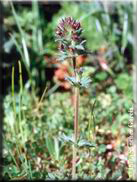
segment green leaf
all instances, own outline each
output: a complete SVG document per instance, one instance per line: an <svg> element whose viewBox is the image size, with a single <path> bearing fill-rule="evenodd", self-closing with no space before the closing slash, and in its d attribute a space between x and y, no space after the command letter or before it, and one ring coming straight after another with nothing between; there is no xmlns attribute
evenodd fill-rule
<svg viewBox="0 0 137 182"><path fill-rule="evenodd" d="M49 178L55 180L56 178L52 173L48 173Z"/></svg>
<svg viewBox="0 0 137 182"><path fill-rule="evenodd" d="M89 77L82 77L80 83L82 88L83 87L88 88L89 86L89 82L90 84L91 80Z"/></svg>
<svg viewBox="0 0 137 182"><path fill-rule="evenodd" d="M48 149L50 155L53 157L55 156L54 144L52 139L48 137L46 139L46 145Z"/></svg>
<svg viewBox="0 0 137 182"><path fill-rule="evenodd" d="M106 80L107 76L107 73L105 72L101 72L97 74L96 74L95 78L96 78L101 81Z"/></svg>
<svg viewBox="0 0 137 182"><path fill-rule="evenodd" d="M73 86L75 86L79 87L80 85L80 83L81 82L77 81L75 77L70 77L68 76L64 78L66 79L66 80L70 82Z"/></svg>
<svg viewBox="0 0 137 182"><path fill-rule="evenodd" d="M11 50L14 43L12 39L8 40L8 41L4 43L4 50L6 53L10 53Z"/></svg>
<svg viewBox="0 0 137 182"><path fill-rule="evenodd" d="M132 89L133 87L133 83L131 75L128 75L127 73L123 73L119 75L115 81L116 84L118 88L119 89L123 91L124 95L130 99L134 98L133 97L133 93Z"/></svg>
<svg viewBox="0 0 137 182"><path fill-rule="evenodd" d="M118 88L124 90L128 88L130 82L132 81L130 76L127 74L125 73L123 73L119 75L115 81Z"/></svg>
<svg viewBox="0 0 137 182"><path fill-rule="evenodd" d="M69 58L68 54L67 53L62 51L58 56L58 60L61 61L63 61Z"/></svg>
<svg viewBox="0 0 137 182"><path fill-rule="evenodd" d="M125 49L127 44L128 32L128 15L129 14L125 13L124 18L123 28L122 41L122 46L121 50L123 53Z"/></svg>
<svg viewBox="0 0 137 182"><path fill-rule="evenodd" d="M59 137L61 141L65 142L69 142L74 143L73 138L69 136L67 136L64 134L63 134Z"/></svg>
<svg viewBox="0 0 137 182"><path fill-rule="evenodd" d="M76 45L75 48L79 50L84 50L84 47L81 45Z"/></svg>
<svg viewBox="0 0 137 182"><path fill-rule="evenodd" d="M106 150L106 145L102 144L99 146L99 153L104 153Z"/></svg>
<svg viewBox="0 0 137 182"><path fill-rule="evenodd" d="M17 26L18 27L21 39L22 47L24 55L25 60L24 58L25 64L28 70L30 67L30 63L29 52L28 51L26 38L25 33L21 26L19 22L19 16L18 16L12 3L11 4L12 12L14 16ZM19 49L19 46L18 47Z"/></svg>
<svg viewBox="0 0 137 182"><path fill-rule="evenodd" d="M75 77L71 77L67 76L65 79L69 81L73 86L80 87L88 88L89 86L90 81L91 83L91 79L88 77L83 77L79 80L75 80L77 79Z"/></svg>
<svg viewBox="0 0 137 182"><path fill-rule="evenodd" d="M84 40L79 44L83 45L82 44L86 43L86 40Z"/></svg>
<svg viewBox="0 0 137 182"><path fill-rule="evenodd" d="M59 140L58 139L54 137L54 141L55 151L55 156L56 160L59 160L60 149L59 146Z"/></svg>
<svg viewBox="0 0 137 182"><path fill-rule="evenodd" d="M78 144L79 147L95 147L96 146L95 143L90 142L86 140L83 139L79 141Z"/></svg>
<svg viewBox="0 0 137 182"><path fill-rule="evenodd" d="M114 172L112 176L112 179L117 179L122 176L122 174L120 170L119 170L115 172Z"/></svg>

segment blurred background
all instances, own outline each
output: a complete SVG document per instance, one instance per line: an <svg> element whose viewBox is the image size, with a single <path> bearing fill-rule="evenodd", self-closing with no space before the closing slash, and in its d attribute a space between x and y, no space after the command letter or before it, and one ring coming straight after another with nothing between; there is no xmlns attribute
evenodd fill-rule
<svg viewBox="0 0 137 182"><path fill-rule="evenodd" d="M73 132L73 102L72 87L65 79L65 75L71 75L70 66L69 61L60 62L57 60L58 50L58 46L55 40L55 30L61 18L70 16L77 20L79 20L83 29L83 37L86 41L86 48L94 54L86 56L82 55L77 58L77 67L85 67L86 73L92 80L91 86L87 89L81 89L79 123L81 135L91 141L96 143L96 148L80 148L78 160L77 171L79 179L131 179L133 171L129 168L128 159L129 115L129 110L133 105L133 79L132 75L133 67L133 53L134 37L133 32L134 28L133 23L133 5L132 1L107 2L103 1L78 2L6 2L2 1L1 5L3 9L2 42L3 40L2 58L3 86L2 91L4 95L4 104L3 162L3 174L6 179L67 179L71 178L71 146L58 139L58 135L64 133L71 136Z"/></svg>

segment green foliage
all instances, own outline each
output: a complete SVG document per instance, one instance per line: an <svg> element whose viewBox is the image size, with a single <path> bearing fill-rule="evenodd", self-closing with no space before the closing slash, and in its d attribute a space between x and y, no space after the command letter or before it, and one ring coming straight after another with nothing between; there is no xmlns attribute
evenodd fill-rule
<svg viewBox="0 0 137 182"><path fill-rule="evenodd" d="M99 153L104 153L106 150L106 145L102 144L99 146Z"/></svg>
<svg viewBox="0 0 137 182"><path fill-rule="evenodd" d="M11 52L15 44L16 50L20 55L21 61L23 63L26 69L29 79L27 83L26 82L26 87L33 87L40 84L40 82L44 83L46 80L45 76L45 72L46 62L44 56L46 49L45 49L43 33L42 33L46 22L44 20L39 11L39 7L37 2L36 1L32 3L32 9L29 10L28 8L22 8L18 5L17 11L12 2L7 4L8 9L10 13L6 18L6 14L5 17L5 25L6 27L8 23L10 27L11 31L10 36L6 42L5 40L4 46L5 52ZM11 18L12 20L10 24L9 23ZM38 66L39 70L37 68Z"/></svg>
<svg viewBox="0 0 137 182"><path fill-rule="evenodd" d="M133 91L133 85L132 87L133 84L132 77L128 75L125 73L121 73L115 81L116 84L118 89L122 90L124 94L125 95L130 99L134 98L133 97L132 93Z"/></svg>
<svg viewBox="0 0 137 182"><path fill-rule="evenodd" d="M72 145L68 145L68 143L73 140L68 136L72 135L73 128L72 123L73 118L69 92L68 94L56 93L50 95L50 97L43 101L43 107L37 110L37 105L29 93L24 91L22 97L22 111L25 117L20 123L14 117L14 112L12 109L12 98L10 95L5 98L4 106L5 110L4 128L5 132L4 136L5 156L4 155L5 166L3 175L8 178L12 179L19 174L21 179L36 179L40 178L51 179L54 175L54 179L68 179L70 174L69 168L65 168L62 177L61 176L62 167L70 164L66 164L66 158L69 158ZM87 178L91 175L94 178L102 179L106 178L109 173L102 163L102 167L93 163L92 167L88 167L91 163L90 154L93 161L97 161L96 157L99 156L103 159L103 155L108 151L107 145L103 143L107 140L104 134L97 133L102 132L107 133L108 130L114 137L121 133L119 137L122 143L124 144L125 136L128 132L128 111L131 106L131 102L126 100L128 98L118 96L117 90L112 85L107 91L111 98L111 105L105 105L105 109L104 111L101 104L98 100L98 96L94 109L94 114L96 125L95 129L96 135L96 146L90 148L91 145L94 146L94 142L89 142L93 140L93 131L91 127L88 132L88 121L91 119L90 108L87 107L89 99L83 95L81 95L80 108L80 132L84 134L78 144L80 145L79 151L81 158L78 165L78 176L81 173L81 178ZM24 159L19 158L14 149L14 148L21 149L23 145L26 151L25 154L28 159L29 157L30 167L28 162L27 164ZM87 173L83 171L83 176L80 170L84 170L85 164L89 170L90 175L84 176ZM19 128L22 128L21 133L15 130L14 126L19 124ZM59 137L62 132L65 133L65 140L60 140ZM14 171L9 170L11 165L15 165ZM18 115L19 110L17 103L15 106ZM118 149L121 144L116 147L114 151L120 152ZM39 170L41 170L41 175L36 169L37 164ZM93 106L94 101L91 99L90 101ZM45 167L41 168L41 161ZM23 161L21 166L18 160ZM85 155L89 155L89 157L85 159ZM57 172L51 172L52 168ZM124 105L125 101L129 104ZM83 140L82 138L87 138L87 140ZM20 172L24 169L24 173ZM14 96L18 95L16 92ZM94 172L98 170L101 172ZM98 130L99 127L102 131ZM103 95L102 99L105 99ZM22 152L19 154L22 156ZM47 173L44 172L46 169ZM113 155L115 158L115 153ZM96 170L93 168L96 167Z"/></svg>
<svg viewBox="0 0 137 182"><path fill-rule="evenodd" d="M125 55L125 50L129 50L128 54L132 55L133 41L133 25L132 16L133 8L131 2L114 4L101 2L78 2L80 3L72 2L62 2L60 10L52 16L52 21L48 22L46 18L44 18L44 12L40 5L36 1L32 3L32 7L23 7L18 4L14 3L3 3L5 9L6 9L4 17L4 30L6 34L10 30L10 36L4 38L4 49L5 53L10 53L15 45L18 54L19 53L21 60L25 66L29 77L28 83L26 83L26 87L33 87L39 85L44 85L45 81L47 81L45 75L45 69L49 66L46 57L45 59L45 54L53 55L57 55L57 47L54 39L55 39L54 33L56 28L59 21L62 17L71 16L75 19L80 20L83 30L83 38L87 40L82 43L78 49L82 49L83 43L87 48L87 49L93 52L98 50L103 47L107 50L104 54L105 59L107 59L110 66L113 71L123 70L123 67L127 72L127 68L125 65L128 61ZM64 55L58 56L62 61L68 57L64 52ZM89 58L88 63L95 62ZM50 67L56 67L56 65L51 64Z"/></svg>
<svg viewBox="0 0 137 182"><path fill-rule="evenodd" d="M105 72L100 72L96 74L95 77L97 79L101 81L106 80L107 76L107 73Z"/></svg>
<svg viewBox="0 0 137 182"><path fill-rule="evenodd" d="M58 139L54 138L55 139L52 139L48 137L46 139L46 145L48 149L50 156L52 156L55 160L59 160L60 150L59 142Z"/></svg>

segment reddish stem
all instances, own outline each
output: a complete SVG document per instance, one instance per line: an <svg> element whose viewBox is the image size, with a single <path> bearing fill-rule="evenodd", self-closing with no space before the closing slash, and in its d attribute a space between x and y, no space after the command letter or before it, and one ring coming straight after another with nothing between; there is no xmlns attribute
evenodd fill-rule
<svg viewBox="0 0 137 182"><path fill-rule="evenodd" d="M78 134L78 120L79 104L79 88L76 87L75 89L75 93L73 94L75 94L75 98L74 103L75 101L74 106L74 140L75 144L77 142ZM77 153L76 148L73 144L73 153L72 168L72 179L76 179L76 155ZM76 59L74 56L73 61L73 66L75 78L76 78Z"/></svg>

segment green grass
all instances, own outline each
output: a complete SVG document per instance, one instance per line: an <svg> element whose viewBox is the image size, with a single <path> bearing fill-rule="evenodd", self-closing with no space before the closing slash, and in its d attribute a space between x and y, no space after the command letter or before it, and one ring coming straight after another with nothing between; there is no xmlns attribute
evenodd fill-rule
<svg viewBox="0 0 137 182"><path fill-rule="evenodd" d="M3 135L4 141L4 166L3 175L5 179L71 179L72 155L72 146L67 142L60 140L60 136L64 134L70 136L73 134L73 110L71 102L71 93L61 93L57 92L53 93L49 96L44 97L46 90L40 100L36 95L35 98L31 97L31 93L24 88L22 84L22 78L21 65L19 61L19 83L20 87L19 91L15 93L14 88L14 73L17 70L12 69L12 92L5 97L4 104L5 117L4 118L4 131ZM94 105L94 109L92 112L92 106L95 102L95 98L88 96L88 97L81 93L80 102L80 111L79 116L80 120L79 125L81 137L96 143L96 147L89 148L85 147L79 148L78 152L77 171L78 177L81 179L97 179L95 178L112 179L120 177L123 179L127 178L127 167L120 162L116 163L119 159L119 155L122 153L126 156L125 150L126 148L126 142L128 134L128 111L132 104L130 100L124 95L118 94L116 89L114 89L115 85L112 85L108 88L107 88L105 93L101 93L96 96L96 104ZM120 173L115 176L117 166L119 166ZM112 149L107 149L109 143L112 147ZM107 157L111 152L111 158ZM94 123L93 120L93 111L94 113Z"/></svg>

